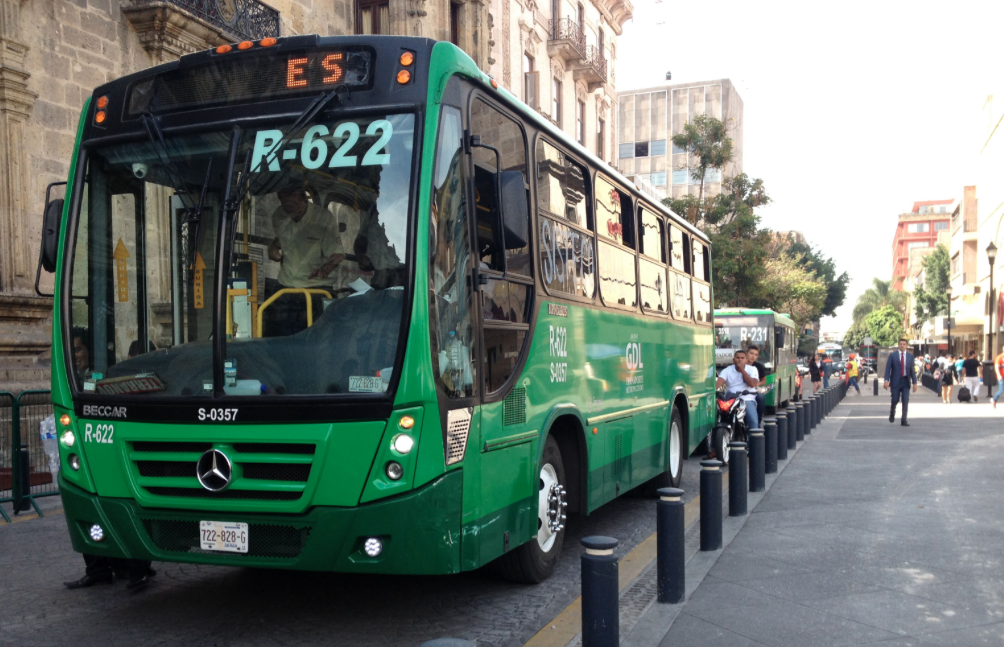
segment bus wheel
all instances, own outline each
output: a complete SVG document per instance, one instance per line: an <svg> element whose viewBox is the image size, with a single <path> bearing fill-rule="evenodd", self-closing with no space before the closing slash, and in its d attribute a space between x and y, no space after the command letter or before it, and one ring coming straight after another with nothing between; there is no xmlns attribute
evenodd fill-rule
<svg viewBox="0 0 1004 647"><path fill-rule="evenodd" d="M567 507L565 484L565 474L558 444L552 436L548 436L545 444L542 463L538 479L538 507L537 532L534 538L501 557L499 563L502 576L511 581L527 583L541 583L552 574L560 554L565 532L565 511Z"/></svg>
<svg viewBox="0 0 1004 647"><path fill-rule="evenodd" d="M682 419L678 410L673 406L669 428L668 441L669 445L667 470L659 474L646 483L643 492L643 496L655 496L658 489L668 487L679 487L682 477L683 460L686 456L686 442L684 438Z"/></svg>

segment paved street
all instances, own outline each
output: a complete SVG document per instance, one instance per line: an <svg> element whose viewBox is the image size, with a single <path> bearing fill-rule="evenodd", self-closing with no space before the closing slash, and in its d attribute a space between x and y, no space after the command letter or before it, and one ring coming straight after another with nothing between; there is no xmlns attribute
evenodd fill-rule
<svg viewBox="0 0 1004 647"><path fill-rule="evenodd" d="M871 397L870 383L863 397L848 396L798 452L686 604L661 645L705 646L878 644L889 647L1004 644L1004 541L1004 499L1001 495L1002 410L994 412L988 403L942 405L940 398L921 388L911 401L909 429L888 422L888 396Z"/></svg>
<svg viewBox="0 0 1004 647"><path fill-rule="evenodd" d="M158 573L151 588L135 594L126 590L124 583L70 592L61 583L83 575L83 561L70 547L63 515L56 514L6 525L0 521L0 552L5 564L0 581L0 644L159 645L291 645L295 644L416 646L426 640L444 636L475 640L482 645L520 646L579 596L579 538L592 534L610 535L622 540L617 553L624 555L655 530L654 504L651 500L624 496L585 519L572 518L563 556L555 575L541 586L512 585L483 572L437 577L367 577L326 573L310 573L155 563ZM698 459L686 461L683 486L691 499L697 491ZM56 498L42 500L45 507L61 505Z"/></svg>

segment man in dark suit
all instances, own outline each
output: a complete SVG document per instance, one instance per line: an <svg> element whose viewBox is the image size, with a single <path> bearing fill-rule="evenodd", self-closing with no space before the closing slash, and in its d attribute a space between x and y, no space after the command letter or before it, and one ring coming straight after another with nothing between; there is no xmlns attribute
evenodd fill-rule
<svg viewBox="0 0 1004 647"><path fill-rule="evenodd" d="M892 399L889 419L890 423L894 422L897 404L902 397L902 411L901 426L908 426L907 417L908 404L911 384L915 393L917 389L917 378L914 369L914 355L907 351L908 343L906 339L899 339L898 350L890 354L885 370L884 387L887 391L891 388Z"/></svg>

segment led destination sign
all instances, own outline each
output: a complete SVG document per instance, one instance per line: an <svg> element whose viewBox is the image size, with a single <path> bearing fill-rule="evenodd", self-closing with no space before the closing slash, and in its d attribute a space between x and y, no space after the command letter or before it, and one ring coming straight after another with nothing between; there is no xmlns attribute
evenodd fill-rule
<svg viewBox="0 0 1004 647"><path fill-rule="evenodd" d="M148 112L156 114L173 111L272 99L295 93L319 91L345 85L349 89L367 87L371 84L374 54L369 50L325 49L299 52L257 52L253 54L234 52L213 58L212 62L201 66L177 70L140 81L130 89L127 110L128 116L137 116Z"/></svg>

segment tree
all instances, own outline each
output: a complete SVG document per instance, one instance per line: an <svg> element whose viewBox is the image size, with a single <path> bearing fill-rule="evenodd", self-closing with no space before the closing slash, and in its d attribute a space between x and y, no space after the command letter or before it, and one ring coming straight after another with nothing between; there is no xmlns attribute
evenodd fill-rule
<svg viewBox="0 0 1004 647"><path fill-rule="evenodd" d="M677 148L685 150L688 154L689 171L693 179L700 182L698 201L703 200L704 193L703 189L707 171L712 168L720 169L732 160L733 152L732 138L728 137L726 127L719 119L701 113L685 124L682 132L672 137L672 142Z"/></svg>
<svg viewBox="0 0 1004 647"><path fill-rule="evenodd" d="M864 321L868 334L877 346L894 346L903 335L904 318L901 312L891 305L886 305L869 313Z"/></svg>
<svg viewBox="0 0 1004 647"><path fill-rule="evenodd" d="M852 314L854 321L858 321L866 317L872 312L889 305L902 314L905 312L906 300L906 293L892 288L892 281L883 281L874 277L873 287L869 288L858 298Z"/></svg>
<svg viewBox="0 0 1004 647"><path fill-rule="evenodd" d="M760 179L751 180L746 174L723 181L722 191L719 195L700 199L695 196L663 200L666 206L703 230L710 237L714 284L715 308L725 305L748 306L759 298L770 236L770 231L760 228L760 219L753 209L771 202Z"/></svg>
<svg viewBox="0 0 1004 647"><path fill-rule="evenodd" d="M853 323L845 334L843 342L844 347L852 349L856 349L864 344L864 339L869 336L868 330L864 320L860 320Z"/></svg>
<svg viewBox="0 0 1004 647"><path fill-rule="evenodd" d="M836 265L832 258L824 257L819 249L804 243L796 242L792 240L789 249L788 254L800 254L816 276L825 282L827 286L827 292L826 299L819 316L834 316L836 310L844 303L847 287L850 281L849 275L845 272L838 277L836 275Z"/></svg>
<svg viewBox="0 0 1004 647"><path fill-rule="evenodd" d="M827 284L811 270L807 268L807 260L801 255L782 252L778 249L784 246L784 242L776 241L769 249L769 255L765 262L765 275L761 287L761 305L788 314L795 323L798 331L804 330L807 324L819 318L820 313L825 304L827 293Z"/></svg>
<svg viewBox="0 0 1004 647"><path fill-rule="evenodd" d="M938 245L933 253L924 258L924 284L916 286L914 291L915 309L916 315L919 320L926 320L942 314L948 314L948 302L947 289L949 284L950 266L950 260L948 250L942 245Z"/></svg>

